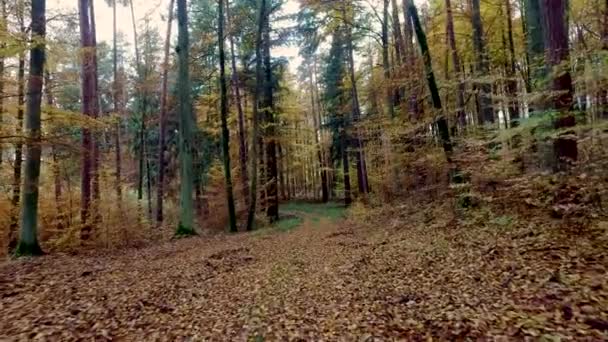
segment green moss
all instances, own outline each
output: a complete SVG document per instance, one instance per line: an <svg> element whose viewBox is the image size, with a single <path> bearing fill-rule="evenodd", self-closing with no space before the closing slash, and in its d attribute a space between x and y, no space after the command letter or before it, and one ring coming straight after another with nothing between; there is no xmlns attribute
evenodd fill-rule
<svg viewBox="0 0 608 342"><path fill-rule="evenodd" d="M181 223L180 222L174 236L176 238L183 238L198 235L195 230L191 227L187 227L185 226Z"/></svg>
<svg viewBox="0 0 608 342"><path fill-rule="evenodd" d="M20 241L15 250L13 254L15 258L31 256L39 256L44 254L44 253L37 242L36 242L32 244L27 244L23 242Z"/></svg>

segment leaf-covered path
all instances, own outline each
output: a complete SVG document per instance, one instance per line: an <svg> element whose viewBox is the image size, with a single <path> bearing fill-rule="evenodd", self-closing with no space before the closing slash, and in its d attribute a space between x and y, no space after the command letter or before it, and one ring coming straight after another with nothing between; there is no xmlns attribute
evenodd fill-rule
<svg viewBox="0 0 608 342"><path fill-rule="evenodd" d="M538 259L539 253L532 251L515 259L507 256L513 246L498 244L474 245L480 241L468 235L467 250L444 234L431 236L413 228L408 231L387 224L373 229L353 225L339 218L336 207L297 213L305 219L297 228L292 225L245 234L186 239L151 247L94 257L70 256L49 256L32 260L11 262L0 267L0 340L39 340L109 339L116 340L284 340L289 338L347 340L374 337L421 340L427 335L442 339L489 336L581 337L590 340L606 337L606 305L605 255L595 255L594 270L587 271L588 265L573 264L568 268L560 267L557 281L552 269L540 259L532 265L526 258ZM555 247L552 263L564 253L574 259L574 252ZM570 274L578 276L576 285L571 284ZM516 240L528 241L533 235ZM420 227L429 232L432 227Z"/></svg>

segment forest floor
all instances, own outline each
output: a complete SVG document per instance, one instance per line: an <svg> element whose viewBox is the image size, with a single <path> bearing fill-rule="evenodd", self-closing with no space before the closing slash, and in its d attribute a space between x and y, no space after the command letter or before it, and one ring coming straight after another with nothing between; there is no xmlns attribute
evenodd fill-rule
<svg viewBox="0 0 608 342"><path fill-rule="evenodd" d="M457 223L447 206L390 207L376 210L373 217L350 215L350 219L343 217L344 211L339 205L291 203L283 207L287 218L275 226L250 233L190 238L137 249L130 249L92 256L51 255L35 259L11 261L0 266L0 340L217 340L372 340L377 339L426 340L430 337L441 340L456 340L466 338L538 339L552 341L575 339L592 341L608 339L608 256L606 252L608 228L605 224L595 227L595 235L568 240L530 222L515 222L513 218L498 217L487 224L468 228L465 221Z"/></svg>

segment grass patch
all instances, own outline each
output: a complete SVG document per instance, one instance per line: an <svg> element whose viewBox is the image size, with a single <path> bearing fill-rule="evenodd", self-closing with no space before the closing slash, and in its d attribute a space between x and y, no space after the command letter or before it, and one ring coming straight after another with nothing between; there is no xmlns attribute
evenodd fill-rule
<svg viewBox="0 0 608 342"><path fill-rule="evenodd" d="M285 232L289 231L299 226L303 223L303 219L301 217L292 216L288 217L282 218L272 226L279 231Z"/></svg>
<svg viewBox="0 0 608 342"><path fill-rule="evenodd" d="M336 203L322 203L300 202L289 202L280 206L281 210L289 212L298 212L307 214L313 216L313 221L318 222L321 218L325 218L329 219L333 221L337 221L345 217L345 208L342 204Z"/></svg>

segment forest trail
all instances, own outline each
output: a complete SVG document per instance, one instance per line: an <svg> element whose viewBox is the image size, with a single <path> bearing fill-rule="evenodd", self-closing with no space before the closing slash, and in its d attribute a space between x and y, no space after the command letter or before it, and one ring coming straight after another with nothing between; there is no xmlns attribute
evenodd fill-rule
<svg viewBox="0 0 608 342"><path fill-rule="evenodd" d="M540 226L534 229L513 227L501 234L495 226L456 229L446 207L429 207L409 212L405 207L373 219L374 225L354 224L339 205L290 204L283 206L285 219L275 226L248 233L184 239L144 248L127 250L89 257L53 255L35 259L12 261L0 267L0 340L100 340L139 341L206 340L269 341L294 339L315 340L365 340L369 338L423 340L431 336L440 340L498 337L509 339L574 337L585 340L600 340L608 337L608 324L605 318L608 299L605 277L608 260L601 239L571 241L567 244Z"/></svg>
<svg viewBox="0 0 608 342"><path fill-rule="evenodd" d="M358 295L347 289L351 281L343 276L343 272L353 268L363 253L363 242L353 239L353 233L340 217L343 210L337 206L296 205L288 207L288 219L276 227L245 234L185 239L145 248L90 257L53 255L35 259L13 261L0 267L0 317L0 339L54 338L64 340L79 338L99 338L135 340L172 339L182 337L226 339L227 335L241 340L257 336L315 336L332 333L336 326L345 328L350 323L347 315L348 297Z"/></svg>

